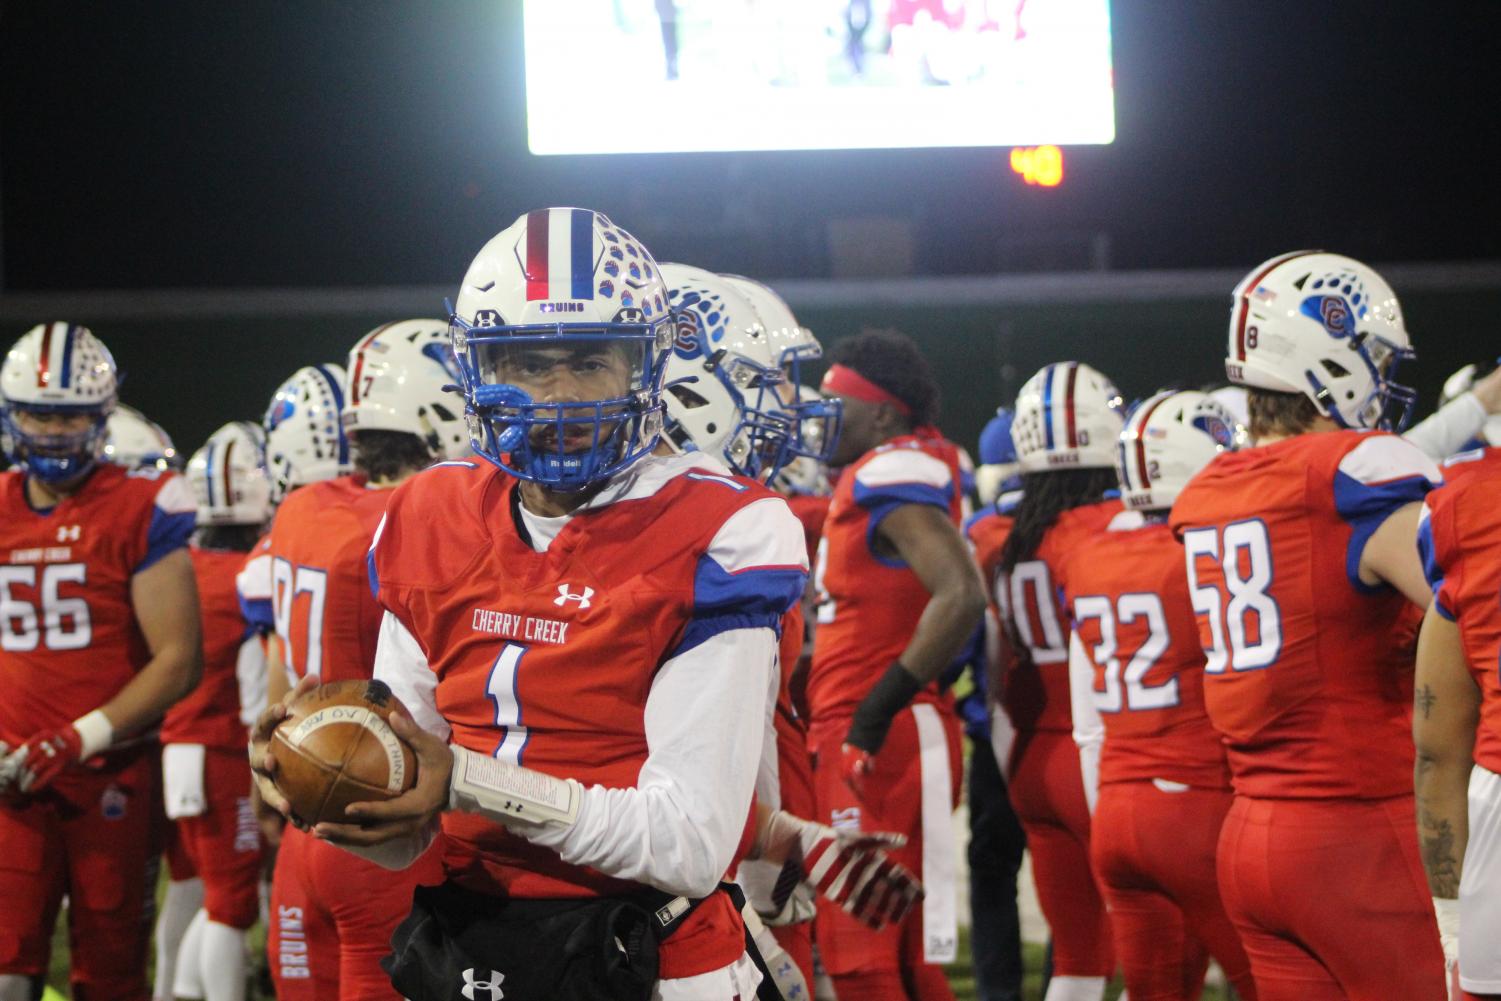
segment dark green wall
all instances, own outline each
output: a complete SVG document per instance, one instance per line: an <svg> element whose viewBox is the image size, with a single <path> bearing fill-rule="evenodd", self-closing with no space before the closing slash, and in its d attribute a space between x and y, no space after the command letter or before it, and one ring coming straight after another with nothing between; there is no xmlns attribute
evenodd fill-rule
<svg viewBox="0 0 1501 1001"><path fill-rule="evenodd" d="M1229 295L1211 297L1089 304L888 308L802 305L794 301L800 319L828 344L868 326L896 327L916 337L929 357L943 390L941 427L970 448L996 406L1013 398L1021 383L1042 364L1068 358L1082 359L1110 374L1128 397L1140 397L1166 384L1193 385L1220 379ZM66 317L87 323L109 344L126 375L121 397L163 425L184 451L192 451L217 425L234 418L259 418L274 387L296 367L317 361L340 360L359 336L391 315L298 316L279 319L114 320L80 313ZM1403 293L1404 310L1421 361L1402 378L1419 386L1426 413L1446 376L1466 361L1495 357L1501 350L1494 319L1501 316L1501 290ZM6 313L7 336L49 316L21 316L12 309Z"/></svg>

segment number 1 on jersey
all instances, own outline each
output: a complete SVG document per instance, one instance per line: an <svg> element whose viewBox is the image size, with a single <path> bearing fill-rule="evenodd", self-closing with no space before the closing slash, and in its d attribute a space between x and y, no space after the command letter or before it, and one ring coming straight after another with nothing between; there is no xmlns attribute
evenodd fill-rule
<svg viewBox="0 0 1501 1001"><path fill-rule="evenodd" d="M491 754L496 758L514 765L521 765L524 750L529 736L527 728L522 724L522 711L517 685L519 667L528 647L506 642L492 667L487 682L487 695L495 708L494 725L503 731L502 739Z"/></svg>

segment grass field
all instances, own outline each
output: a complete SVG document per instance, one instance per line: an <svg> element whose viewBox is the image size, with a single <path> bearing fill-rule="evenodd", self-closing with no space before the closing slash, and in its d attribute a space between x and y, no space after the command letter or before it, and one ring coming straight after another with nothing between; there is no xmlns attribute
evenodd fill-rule
<svg viewBox="0 0 1501 1001"><path fill-rule="evenodd" d="M43 1001L60 1001L67 996L68 955L64 920L60 920L54 939L54 951L48 981L48 993ZM960 937L960 960L947 969L949 981L958 1001L976 1001L974 977L969 964L969 930L962 927ZM1024 963L1027 971L1023 991L1024 1001L1041 1001L1041 973L1044 961L1044 948L1028 942L1024 947ZM1213 987L1206 989L1203 997L1204 1001L1225 1001L1225 995ZM264 946L264 930L258 925L252 932L252 939L258 949ZM271 1001L271 996L253 989L248 995L249 1001ZM1112 1001L1119 996L1120 988L1117 982L1107 992L1107 1001Z"/></svg>

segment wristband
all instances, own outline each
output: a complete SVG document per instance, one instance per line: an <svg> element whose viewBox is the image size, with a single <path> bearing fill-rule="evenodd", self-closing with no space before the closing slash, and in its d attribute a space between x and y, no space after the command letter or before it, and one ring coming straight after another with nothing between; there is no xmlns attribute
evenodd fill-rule
<svg viewBox="0 0 1501 1001"><path fill-rule="evenodd" d="M96 709L75 720L72 725L80 740L79 760L84 761L106 750L112 742L114 737L113 726L107 716L101 710Z"/></svg>
<svg viewBox="0 0 1501 1001"><path fill-rule="evenodd" d="M466 812L482 814L503 823L516 823L571 825L577 818L582 787L576 780L555 778L538 771L514 765L454 745L452 749L454 762L450 784L450 808Z"/></svg>
<svg viewBox="0 0 1501 1001"><path fill-rule="evenodd" d="M895 715L908 705L925 685L896 660L888 668L876 684L856 708L845 742L872 754L879 752Z"/></svg>

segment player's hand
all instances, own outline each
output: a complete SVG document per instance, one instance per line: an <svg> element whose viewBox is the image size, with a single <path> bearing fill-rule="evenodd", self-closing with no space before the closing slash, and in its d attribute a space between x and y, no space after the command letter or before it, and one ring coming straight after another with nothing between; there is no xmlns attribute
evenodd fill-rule
<svg viewBox="0 0 1501 1001"><path fill-rule="evenodd" d="M19 761L13 764L11 760L12 746L4 741L0 741L0 797L4 797L10 793L14 785L19 767Z"/></svg>
<svg viewBox="0 0 1501 1001"><path fill-rule="evenodd" d="M368 801L351 804L345 810L346 815L358 821L352 824L319 823L313 830L318 837L336 844L359 846L373 846L399 838L415 836L448 807L454 754L446 741L425 731L403 712L391 712L388 722L392 730L413 749L416 759L416 780L412 789L388 801Z"/></svg>
<svg viewBox="0 0 1501 1001"><path fill-rule="evenodd" d="M863 804L866 799L866 780L873 771L875 756L864 749L845 742L841 747L841 772L844 782Z"/></svg>
<svg viewBox="0 0 1501 1001"><path fill-rule="evenodd" d="M806 881L821 895L869 927L879 929L902 920L924 894L920 880L904 866L889 857L885 849L905 845L906 837L895 833L839 830L796 817L783 811L769 811L760 822L755 841L757 856L775 862L796 861L801 867Z"/></svg>
<svg viewBox="0 0 1501 1001"><path fill-rule="evenodd" d="M69 724L63 727L35 735L7 756L4 768L0 770L12 774L15 788L22 793L36 793L44 789L68 766L80 761L82 753L82 740L74 726Z"/></svg>
<svg viewBox="0 0 1501 1001"><path fill-rule="evenodd" d="M270 705L260 714L251 730L248 752L257 793L263 806L279 814L301 830L308 830L308 825L293 813L288 802L275 785L277 763L270 751L270 741L273 733L289 713L288 705L318 686L319 678L315 675L307 675L281 701ZM262 830L267 826L263 821Z"/></svg>
<svg viewBox="0 0 1501 1001"><path fill-rule="evenodd" d="M252 785L250 791L251 809L266 845L274 850L280 846L282 833L289 820L285 815L265 803L261 790L259 778Z"/></svg>

